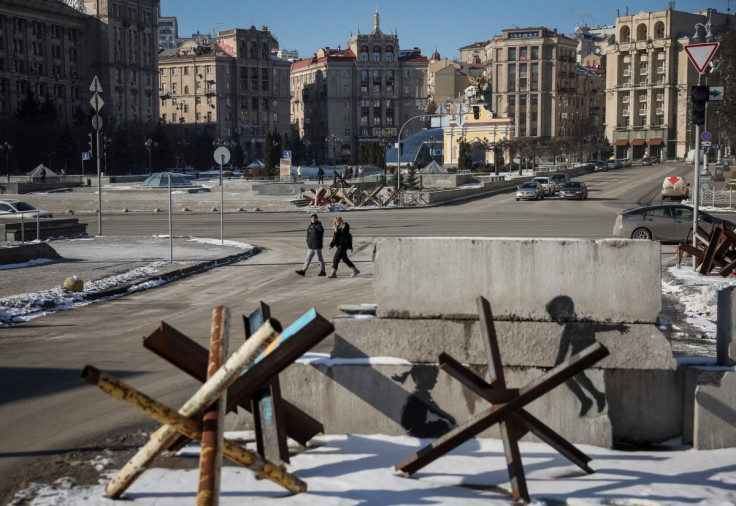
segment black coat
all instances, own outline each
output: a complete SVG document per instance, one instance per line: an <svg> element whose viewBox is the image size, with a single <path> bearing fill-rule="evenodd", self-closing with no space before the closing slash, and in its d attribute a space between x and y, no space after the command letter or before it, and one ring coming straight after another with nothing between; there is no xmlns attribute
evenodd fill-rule
<svg viewBox="0 0 736 506"><path fill-rule="evenodd" d="M334 232L332 242L330 243L330 247L341 247L344 249L351 250L353 249L352 240L352 236L350 232L350 227L348 223L344 223L343 227L338 227Z"/></svg>
<svg viewBox="0 0 736 506"><path fill-rule="evenodd" d="M307 230L307 237L306 241L309 249L323 249L323 241L324 229L320 221L315 221L314 223L310 223Z"/></svg>

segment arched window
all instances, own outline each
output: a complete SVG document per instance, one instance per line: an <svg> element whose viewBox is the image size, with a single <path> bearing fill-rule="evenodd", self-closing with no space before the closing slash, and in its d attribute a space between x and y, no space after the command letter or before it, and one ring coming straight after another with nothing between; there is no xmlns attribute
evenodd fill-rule
<svg viewBox="0 0 736 506"><path fill-rule="evenodd" d="M655 38L660 39L661 39L665 38L665 30L664 23L660 21L655 24L654 30Z"/></svg>
<svg viewBox="0 0 736 506"><path fill-rule="evenodd" d="M265 60L268 59L269 52L268 45L265 43L262 44L261 53L261 59Z"/></svg>
<svg viewBox="0 0 736 506"><path fill-rule="evenodd" d="M186 85L184 87L184 94L189 94L189 87L190 86Z"/></svg>
<svg viewBox="0 0 736 506"><path fill-rule="evenodd" d="M250 45L249 56L251 59L255 59L256 57L256 47L255 42L251 42Z"/></svg>
<svg viewBox="0 0 736 506"><path fill-rule="evenodd" d="M376 62L380 62L381 60L381 47L379 46L374 46L373 49L373 61Z"/></svg>
<svg viewBox="0 0 736 506"><path fill-rule="evenodd" d="M623 26L620 31L620 35L619 39L621 43L626 43L630 42L630 30L628 26Z"/></svg>
<svg viewBox="0 0 736 506"><path fill-rule="evenodd" d="M368 62L368 47L366 46L362 46L360 50L360 61L363 62Z"/></svg>
<svg viewBox="0 0 736 506"><path fill-rule="evenodd" d="M385 58L386 62L393 62L394 60L394 56L393 52L387 52Z"/></svg>
<svg viewBox="0 0 736 506"><path fill-rule="evenodd" d="M641 24L637 27L636 40L639 41L646 41L647 39L647 27L645 24Z"/></svg>

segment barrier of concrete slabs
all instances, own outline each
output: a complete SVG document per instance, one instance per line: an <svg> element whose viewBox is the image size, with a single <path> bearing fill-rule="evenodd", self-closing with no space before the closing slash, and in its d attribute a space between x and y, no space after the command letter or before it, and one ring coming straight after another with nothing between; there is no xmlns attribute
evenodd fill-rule
<svg viewBox="0 0 736 506"><path fill-rule="evenodd" d="M490 301L496 319L513 320L551 321L545 306L557 296L567 296L574 304L575 319L602 322L654 323L661 309L661 271L660 246L657 242L616 239L592 240L549 239L443 238L390 238L379 240L376 246L374 289L377 316L391 318L441 318L460 319L477 317L475 298L480 295Z"/></svg>

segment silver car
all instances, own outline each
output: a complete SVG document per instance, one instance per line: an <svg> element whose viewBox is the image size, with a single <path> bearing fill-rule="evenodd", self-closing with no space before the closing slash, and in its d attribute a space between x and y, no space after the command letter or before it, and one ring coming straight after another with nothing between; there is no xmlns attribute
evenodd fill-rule
<svg viewBox="0 0 736 506"><path fill-rule="evenodd" d="M617 216L613 229L613 235L625 238L640 239L653 239L662 241L677 242L684 240L693 224L693 207L681 204L663 204L630 209L622 211ZM722 223L726 228L734 229L736 225L732 222L715 217L703 211L699 211L699 225L708 231L714 223Z"/></svg>
<svg viewBox="0 0 736 506"><path fill-rule="evenodd" d="M544 199L545 195L545 191L541 184L536 181L528 181L517 187L516 198L517 202L522 199L527 200L535 200Z"/></svg>
<svg viewBox="0 0 736 506"><path fill-rule="evenodd" d="M548 177L544 177L540 176L541 177L535 177L532 181L538 182L542 187L546 195L553 195L556 191L556 183Z"/></svg>
<svg viewBox="0 0 736 506"><path fill-rule="evenodd" d="M53 213L49 211L37 209L31 205L25 202L17 200L0 200L0 218L21 218L21 216L25 219L38 217L43 218L53 218Z"/></svg>

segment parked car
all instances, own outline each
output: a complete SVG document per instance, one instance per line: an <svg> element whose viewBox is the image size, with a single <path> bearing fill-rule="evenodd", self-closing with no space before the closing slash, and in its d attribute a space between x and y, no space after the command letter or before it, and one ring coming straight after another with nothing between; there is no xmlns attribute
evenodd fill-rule
<svg viewBox="0 0 736 506"><path fill-rule="evenodd" d="M0 200L0 218L21 218L21 216L25 219L38 217L43 218L53 218L53 213L49 211L38 209L25 202L17 200Z"/></svg>
<svg viewBox="0 0 736 506"><path fill-rule="evenodd" d="M560 189L559 198L562 199L587 199L588 195L588 191L587 187L585 183L581 181L566 181Z"/></svg>
<svg viewBox="0 0 736 506"><path fill-rule="evenodd" d="M632 162L630 158L622 158L617 160L620 167L627 167L632 165Z"/></svg>
<svg viewBox="0 0 736 506"><path fill-rule="evenodd" d="M520 199L529 200L535 200L544 199L545 195L545 191L540 183L536 181L532 180L532 181L525 182L517 188L516 196L516 200L519 201Z"/></svg>
<svg viewBox="0 0 736 506"><path fill-rule="evenodd" d="M648 157L644 157L642 160L642 165L645 166L650 166L654 163L653 162L652 158Z"/></svg>
<svg viewBox="0 0 736 506"><path fill-rule="evenodd" d="M607 171L608 166L606 162L601 160L595 162L594 167L594 171L598 172L601 171Z"/></svg>
<svg viewBox="0 0 736 506"><path fill-rule="evenodd" d="M661 194L662 201L668 199L666 198L677 199L689 198L690 194L689 189L690 185L684 177L671 176L664 179Z"/></svg>
<svg viewBox="0 0 736 506"><path fill-rule="evenodd" d="M651 239L676 242L684 240L693 223L693 208L683 204L662 204L630 209L622 211L617 215L613 229L613 234L619 237L637 239ZM736 228L736 224L713 216L703 211L699 211L699 226L709 230L713 224L721 223L726 227L732 229Z"/></svg>
<svg viewBox="0 0 736 506"><path fill-rule="evenodd" d="M620 163L615 159L610 159L606 161L606 165L608 169L615 169L620 167Z"/></svg>
<svg viewBox="0 0 736 506"><path fill-rule="evenodd" d="M545 195L554 195L556 188L556 184L548 177L539 176L541 177L535 177L532 181L538 182L542 187L544 189Z"/></svg>
<svg viewBox="0 0 736 506"><path fill-rule="evenodd" d="M555 173L550 176L550 179L554 182L556 186L558 191L565 183L569 181L569 177L567 173Z"/></svg>

